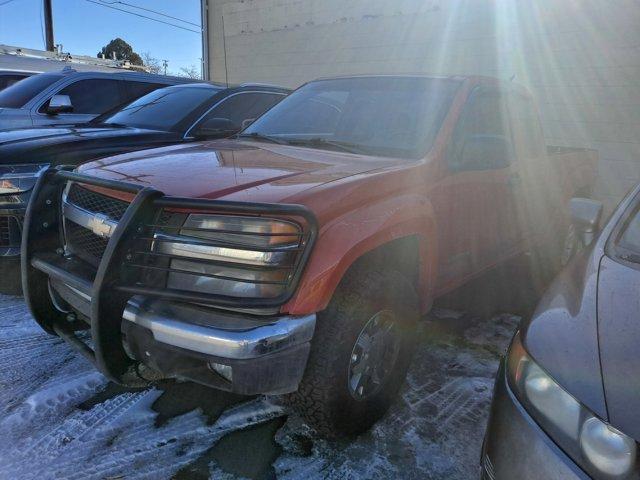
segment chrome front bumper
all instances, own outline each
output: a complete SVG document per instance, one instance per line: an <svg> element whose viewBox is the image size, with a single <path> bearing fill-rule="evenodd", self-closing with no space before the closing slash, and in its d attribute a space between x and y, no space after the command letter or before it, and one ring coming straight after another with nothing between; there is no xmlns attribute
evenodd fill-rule
<svg viewBox="0 0 640 480"><path fill-rule="evenodd" d="M232 314L224 314L207 308L169 302L169 301L142 299L135 297L127 306L123 316L124 320L149 330L156 341L172 346L207 355L237 360L252 359L279 352L309 342L313 336L315 325L315 314L301 317L284 316L262 320L256 320Z"/></svg>
<svg viewBox="0 0 640 480"><path fill-rule="evenodd" d="M304 372L315 327L316 315L263 317L220 311L207 307L135 296L131 299L125 309L122 321L122 339L125 350L130 357L159 372L164 376L188 379L217 388L243 394L265 394L288 393L296 390ZM50 290L55 303L61 311L69 306L72 311L88 316L91 306L91 297L65 284L56 283ZM233 372L231 379L225 378L215 371L214 366L223 366Z"/></svg>

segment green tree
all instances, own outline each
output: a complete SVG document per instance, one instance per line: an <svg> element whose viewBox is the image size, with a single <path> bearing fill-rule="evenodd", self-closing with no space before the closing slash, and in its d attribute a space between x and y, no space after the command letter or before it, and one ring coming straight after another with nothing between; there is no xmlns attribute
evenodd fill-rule
<svg viewBox="0 0 640 480"><path fill-rule="evenodd" d="M97 57L101 57L104 55L107 59L111 59L114 52L117 60L127 60L134 65L143 65L143 61L139 54L134 52L132 47L124 40L118 37L118 38L112 40L98 52Z"/></svg>

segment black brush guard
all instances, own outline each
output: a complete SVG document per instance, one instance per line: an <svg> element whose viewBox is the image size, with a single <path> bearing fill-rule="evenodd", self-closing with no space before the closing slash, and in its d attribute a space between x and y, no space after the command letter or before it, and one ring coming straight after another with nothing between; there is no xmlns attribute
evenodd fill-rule
<svg viewBox="0 0 640 480"><path fill-rule="evenodd" d="M25 300L34 318L45 331L60 336L93 362L101 372L114 382L125 383L135 364L126 354L122 345L121 332L122 316L128 302L134 294L171 300L242 309L276 308L287 302L294 293L317 236L318 228L316 218L310 210L300 205L251 203L172 197L154 189L130 183L98 178L72 172L64 168L49 168L41 174L35 186L25 215L21 256L22 280ZM159 212L165 209L223 214L262 215L303 220L300 246L301 252L295 263L291 280L281 295L271 298L244 298L140 285L140 265L131 264L131 253L140 239L153 237L155 222ZM62 191L68 181L136 194L112 234L96 271L74 257L65 257L61 207ZM75 334L75 322L56 307L50 293L49 279L64 283L91 297L90 324L92 348ZM274 251L275 247L264 251Z"/></svg>

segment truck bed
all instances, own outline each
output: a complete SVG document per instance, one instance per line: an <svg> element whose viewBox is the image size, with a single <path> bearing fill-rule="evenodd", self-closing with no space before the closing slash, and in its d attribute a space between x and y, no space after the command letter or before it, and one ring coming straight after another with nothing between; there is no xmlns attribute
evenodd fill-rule
<svg viewBox="0 0 640 480"><path fill-rule="evenodd" d="M562 190L566 195L566 199L576 196L591 197L595 186L598 164L599 155L597 150L586 148L558 146L547 146L547 151L551 164L556 166L559 177L563 180Z"/></svg>

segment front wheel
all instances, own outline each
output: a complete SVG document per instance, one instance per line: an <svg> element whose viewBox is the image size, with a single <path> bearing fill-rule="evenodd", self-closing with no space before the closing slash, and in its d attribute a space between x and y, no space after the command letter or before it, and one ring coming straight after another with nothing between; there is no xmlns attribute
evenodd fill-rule
<svg viewBox="0 0 640 480"><path fill-rule="evenodd" d="M398 272L385 272L380 268L349 272L326 310L318 314L315 333L305 374L297 392L289 396L288 401L302 417L323 436L336 437L361 433L371 427L389 408L405 378L414 349L416 328L419 317L419 303L413 286L407 278Z"/></svg>

